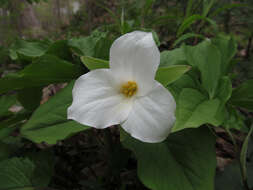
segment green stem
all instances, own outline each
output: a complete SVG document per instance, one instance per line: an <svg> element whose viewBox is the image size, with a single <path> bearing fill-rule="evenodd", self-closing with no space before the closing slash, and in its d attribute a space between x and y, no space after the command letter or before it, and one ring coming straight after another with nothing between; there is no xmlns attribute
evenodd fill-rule
<svg viewBox="0 0 253 190"><path fill-rule="evenodd" d="M225 129L226 131L233 143L236 154L236 157L239 161L241 174L242 178L243 184L246 190L250 190L247 183L247 177L245 172L244 167L240 159L239 148L233 135L229 129Z"/></svg>
<svg viewBox="0 0 253 190"><path fill-rule="evenodd" d="M230 130L226 128L227 129L225 129L231 140L234 146L234 149L237 155L239 152L239 148L233 135Z"/></svg>
<svg viewBox="0 0 253 190"><path fill-rule="evenodd" d="M248 145L251 135L253 131L253 125L252 125L249 132L244 141L240 155L240 168L243 181L244 186L246 190L250 190L250 189L247 182L247 169L246 167L247 163L247 159Z"/></svg>

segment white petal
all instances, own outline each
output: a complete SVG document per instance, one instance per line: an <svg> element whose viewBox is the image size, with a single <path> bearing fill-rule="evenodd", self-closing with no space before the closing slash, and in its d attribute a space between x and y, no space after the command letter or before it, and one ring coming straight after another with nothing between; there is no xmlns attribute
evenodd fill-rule
<svg viewBox="0 0 253 190"><path fill-rule="evenodd" d="M163 141L168 135L174 123L175 119L174 112L175 112L176 104L174 99L168 90L161 85L157 82L155 87L150 93L143 97L140 97L134 101L133 107L129 115L127 120L122 124L122 128L126 130L131 136L144 142L154 143Z"/></svg>
<svg viewBox="0 0 253 190"><path fill-rule="evenodd" d="M72 119L82 124L90 126L97 128L105 128L117 124L121 123L125 121L132 107L131 101L124 97L119 92L117 87L115 87L116 84L111 72L109 69L99 69L90 72L78 78L75 84L72 92L73 96L73 101L72 105L68 109L68 119Z"/></svg>
<svg viewBox="0 0 253 190"><path fill-rule="evenodd" d="M128 79L133 80L137 82L139 91L139 95L143 95L150 91L153 87L153 82L155 75L157 69L160 61L160 53L157 47L153 38L152 33L143 32L139 31L128 33L115 40L111 47L110 52L110 67L115 75L120 79L127 81Z"/></svg>

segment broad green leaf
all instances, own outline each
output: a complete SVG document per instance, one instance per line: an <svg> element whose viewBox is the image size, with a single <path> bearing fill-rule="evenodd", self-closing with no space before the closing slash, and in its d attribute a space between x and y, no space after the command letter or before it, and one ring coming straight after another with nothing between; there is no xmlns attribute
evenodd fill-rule
<svg viewBox="0 0 253 190"><path fill-rule="evenodd" d="M220 78L221 70L220 72L221 60L221 55L218 49L209 42L211 41L204 41L203 43L199 44L197 49L196 50L196 54L193 54L198 56L195 60L199 69L201 73L201 79L203 86L207 91L209 93L209 97L212 98L216 92L216 88L217 88Z"/></svg>
<svg viewBox="0 0 253 190"><path fill-rule="evenodd" d="M81 59L82 63L90 70L98 69L103 68L109 68L109 61L104 60L100 59L87 56L82 56Z"/></svg>
<svg viewBox="0 0 253 190"><path fill-rule="evenodd" d="M189 65L193 66L197 66L196 60L195 60L196 58L195 57L196 55L194 54L198 54L196 52L197 46L191 46L185 45L183 44L181 48L182 50L183 55L184 53L185 59L188 63Z"/></svg>
<svg viewBox="0 0 253 190"><path fill-rule="evenodd" d="M230 62L235 55L237 51L237 45L235 40L233 37L222 35L220 35L212 39L212 43L218 48L221 53L222 62L221 67L221 73L225 75L228 71Z"/></svg>
<svg viewBox="0 0 253 190"><path fill-rule="evenodd" d="M0 140L0 162L4 160L8 159L20 150L20 148L24 145L21 142L21 138L17 137L10 136L10 137L5 138Z"/></svg>
<svg viewBox="0 0 253 190"><path fill-rule="evenodd" d="M192 67L185 65L171 65L173 66L163 67L159 68L156 73L155 80L156 80L162 84L162 85L166 87L169 84L177 80L178 79Z"/></svg>
<svg viewBox="0 0 253 190"><path fill-rule="evenodd" d="M30 116L30 112L22 111L20 111L12 116L0 122L0 139L2 139L8 136L18 127L20 127L20 126L23 122L24 121Z"/></svg>
<svg viewBox="0 0 253 190"><path fill-rule="evenodd" d="M220 99L224 106L227 101L228 101L232 94L232 83L229 77L225 76L226 77L221 78L220 83L218 87L217 93L216 97Z"/></svg>
<svg viewBox="0 0 253 190"><path fill-rule="evenodd" d="M182 48L178 48L173 50L167 51L165 51L161 52L160 59L160 67L164 67L174 65L179 64L185 61L186 61L185 55L183 50Z"/></svg>
<svg viewBox="0 0 253 190"><path fill-rule="evenodd" d="M169 135L166 141L159 143L145 143L129 137L122 142L124 146L134 152L138 162L138 175L143 184L149 188L155 190L214 190L214 179L216 164L215 149L214 145L215 143L215 139L207 128L200 128L198 129L189 129L175 133Z"/></svg>
<svg viewBox="0 0 253 190"><path fill-rule="evenodd" d="M40 41L34 42L30 42L23 40L19 40L15 42L10 49L13 53L16 52L14 53L20 54L25 56L34 58L35 57L39 57L43 55L44 55L47 50L49 46L49 43L47 42Z"/></svg>
<svg viewBox="0 0 253 190"><path fill-rule="evenodd" d="M233 107L228 105L227 107L228 107L226 115L225 122L222 124L225 128L230 129L234 129L245 132L248 132L248 128L245 125L245 116L238 111L238 110Z"/></svg>
<svg viewBox="0 0 253 190"><path fill-rule="evenodd" d="M18 55L17 52L11 49L9 49L9 55L12 60L17 60L18 59Z"/></svg>
<svg viewBox="0 0 253 190"><path fill-rule="evenodd" d="M100 40L96 44L95 48L95 52L94 57L103 59L108 60L109 60L110 50L111 46L113 42L113 40L109 38L111 37L105 33L101 33L103 34L97 34L100 36Z"/></svg>
<svg viewBox="0 0 253 190"><path fill-rule="evenodd" d="M187 29L194 23L199 20L202 20L209 23L213 27L216 32L217 30L217 26L215 22L215 21L212 20L206 17L199 15L193 15L185 19L181 25L180 26L177 32L177 37L181 36L184 32Z"/></svg>
<svg viewBox="0 0 253 190"><path fill-rule="evenodd" d="M0 141L0 162L3 160L7 159L9 156L11 152L9 147L8 144L6 144Z"/></svg>
<svg viewBox="0 0 253 190"><path fill-rule="evenodd" d="M201 81L203 86L209 94L210 99L214 98L220 77L221 73L221 54L217 48L213 45L212 45L210 40L205 40L205 41L201 43L194 47L189 46L185 46L184 48L187 60L190 64L190 65L195 66L200 70L201 74Z"/></svg>
<svg viewBox="0 0 253 190"><path fill-rule="evenodd" d="M183 41L190 38L196 38L205 39L205 36L199 34L191 33L187 33L183 35L176 40L173 44L174 47Z"/></svg>
<svg viewBox="0 0 253 190"><path fill-rule="evenodd" d="M176 121L174 126L172 130L173 132L181 130L187 128L195 128L199 127L204 124L212 124L216 126L220 124L220 121L215 120L215 116L218 110L220 103L219 99L208 100L205 96L195 89L194 89L187 88L183 89L179 96L177 103L176 114Z"/></svg>
<svg viewBox="0 0 253 190"><path fill-rule="evenodd" d="M32 182L31 181L35 167L34 163L32 163L29 159L25 158L16 158L16 157L11 159L5 160L0 162L0 189L3 190L15 190L33 186Z"/></svg>
<svg viewBox="0 0 253 190"><path fill-rule="evenodd" d="M78 55L83 56L88 56L102 58L104 59L108 59L110 46L111 46L111 40L108 38L106 33L100 32L96 30L90 36L86 37L78 38L74 38L69 40L68 44Z"/></svg>
<svg viewBox="0 0 253 190"><path fill-rule="evenodd" d="M227 111L228 113L226 106L225 106L227 101L228 101L231 96L232 92L232 85L231 81L229 77L226 76L222 78L221 79L219 83L219 86L218 86L216 98L218 98L220 100L220 104L215 117L218 122L219 120L220 124L224 122L226 123L227 122L226 118L228 114Z"/></svg>
<svg viewBox="0 0 253 190"><path fill-rule="evenodd" d="M58 41L57 41L50 45L47 51L45 52L48 54L50 54L58 57L65 60L70 61L72 60L72 54L67 40L60 40Z"/></svg>
<svg viewBox="0 0 253 190"><path fill-rule="evenodd" d="M3 115L4 117L7 113L8 114L9 111L8 110L10 107L16 103L16 96L14 95L3 95L5 96L0 96L0 119Z"/></svg>
<svg viewBox="0 0 253 190"><path fill-rule="evenodd" d="M20 103L21 103L24 108L30 111L34 111L40 104L40 103L42 96L42 88L40 87L34 87L32 88L25 88L19 91L18 94L17 98Z"/></svg>
<svg viewBox="0 0 253 190"><path fill-rule="evenodd" d="M171 84L166 88L168 88L170 92L172 92L174 97L176 100L176 102L178 98L181 91L185 88L190 88L194 89L198 87L197 86L195 82L192 78L192 77L187 74L185 74L176 81Z"/></svg>
<svg viewBox="0 0 253 190"><path fill-rule="evenodd" d="M82 73L81 67L77 65L74 65L68 62L51 55L44 55L33 63L29 65L23 70L17 73L10 74L0 79L0 93L3 93L12 90L34 87L46 85L53 83L67 82L81 75Z"/></svg>
<svg viewBox="0 0 253 190"><path fill-rule="evenodd" d="M44 104L43 104L35 111L30 119L21 129L21 133L24 137L29 139L37 143L45 142L49 144L56 144L58 140L62 140L78 132L89 129L88 127L80 124L74 121L67 119L67 108L71 105L72 101L72 90L74 83L73 80L71 83L59 92L57 94Z"/></svg>
<svg viewBox="0 0 253 190"><path fill-rule="evenodd" d="M231 98L229 102L230 103L233 105L247 109L250 111L253 111L253 79L251 79L241 84L240 86L233 90Z"/></svg>
<svg viewBox="0 0 253 190"><path fill-rule="evenodd" d="M30 153L27 155L32 162L36 165L36 167L33 174L32 183L40 188L47 187L53 175L54 169L54 156L52 152L46 151L39 151L41 152L36 152Z"/></svg>

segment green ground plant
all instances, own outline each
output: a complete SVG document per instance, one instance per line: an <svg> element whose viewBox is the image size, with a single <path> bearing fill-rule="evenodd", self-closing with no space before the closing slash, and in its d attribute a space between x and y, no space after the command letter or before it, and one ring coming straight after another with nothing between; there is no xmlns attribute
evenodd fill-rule
<svg viewBox="0 0 253 190"><path fill-rule="evenodd" d="M77 189L141 189L164 190L253 190L253 125L252 114L253 110L252 45L252 1L244 1L188 0L174 1L150 0L140 1L120 1L113 10L101 1L95 1L94 6L110 15L112 22L94 28L88 36L71 35L76 27L81 30L78 23L62 33L68 33L64 39L23 39L19 38L9 45L0 47L0 190ZM175 116L176 120L167 139L159 143L146 143L133 138L119 126L95 131L92 127L83 125L67 118L67 109L73 102L72 92L75 81L82 75L97 69L109 68L110 49L115 39L125 34L137 30L151 32L160 51L160 64L154 78L171 92L176 102ZM225 166L224 171L216 171L216 141L219 130L223 130L235 153L233 161ZM44 101L45 90L53 84L61 86L48 101ZM94 169L93 164L102 161L106 166L105 173L101 175ZM86 14L77 18L87 20ZM85 180L88 175L94 176L92 179ZM82 168L88 168L89 173L85 172ZM243 49L245 56L240 55ZM0 6L7 5L3 2Z"/></svg>

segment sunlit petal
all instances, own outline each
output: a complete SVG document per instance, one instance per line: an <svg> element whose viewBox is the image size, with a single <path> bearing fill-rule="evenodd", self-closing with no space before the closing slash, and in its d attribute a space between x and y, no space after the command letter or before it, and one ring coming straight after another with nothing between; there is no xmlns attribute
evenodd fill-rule
<svg viewBox="0 0 253 190"><path fill-rule="evenodd" d="M135 31L124 35L114 41L110 50L110 67L113 72L115 76L126 81L129 80L135 81L138 83L139 91L138 95L144 95L153 88L153 82L155 75L157 69L160 61L160 53L157 47L153 38L152 33L143 32L139 31Z"/></svg>
<svg viewBox="0 0 253 190"><path fill-rule="evenodd" d="M132 106L132 100L126 98L121 94L120 94L116 83L114 78L109 69L98 69L90 72L78 78L74 86L73 91L73 101L72 105L68 109L68 119L72 119L82 124L98 128L103 128L111 126L117 124L122 123L127 117Z"/></svg>
<svg viewBox="0 0 253 190"><path fill-rule="evenodd" d="M133 104L133 108L130 113L127 120L121 125L131 136L140 140L146 142L154 143L163 141L168 135L174 123L175 119L174 113L176 106L175 100L174 99L168 90L158 83L156 83L156 86L150 93L143 97L138 98Z"/></svg>

